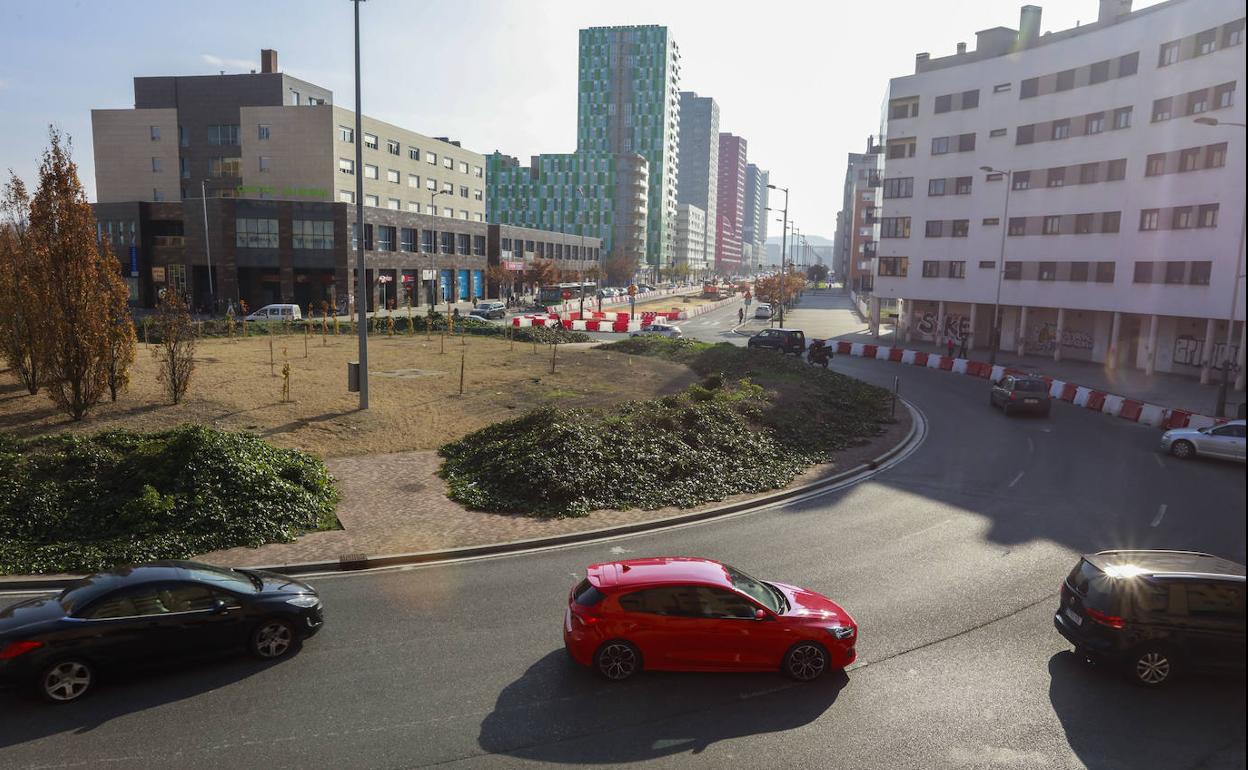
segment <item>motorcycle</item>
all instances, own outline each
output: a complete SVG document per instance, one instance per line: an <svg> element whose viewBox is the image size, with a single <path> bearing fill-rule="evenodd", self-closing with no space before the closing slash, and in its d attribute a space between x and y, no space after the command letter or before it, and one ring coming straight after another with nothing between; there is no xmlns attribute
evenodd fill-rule
<svg viewBox="0 0 1248 770"><path fill-rule="evenodd" d="M826 340L820 339L814 339L807 353L808 362L813 365L819 365L826 369L830 361L833 357L833 350Z"/></svg>

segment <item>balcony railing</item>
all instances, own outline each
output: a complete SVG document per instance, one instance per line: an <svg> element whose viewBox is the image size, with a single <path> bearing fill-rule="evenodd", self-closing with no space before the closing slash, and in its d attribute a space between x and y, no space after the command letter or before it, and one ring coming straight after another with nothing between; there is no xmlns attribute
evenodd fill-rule
<svg viewBox="0 0 1248 770"><path fill-rule="evenodd" d="M157 247L183 247L185 242L184 236L153 236L153 245Z"/></svg>

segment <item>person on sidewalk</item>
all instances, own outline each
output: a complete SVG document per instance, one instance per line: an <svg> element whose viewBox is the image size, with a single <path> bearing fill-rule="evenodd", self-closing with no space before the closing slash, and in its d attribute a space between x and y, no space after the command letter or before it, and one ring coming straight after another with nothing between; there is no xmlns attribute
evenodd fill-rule
<svg viewBox="0 0 1248 770"><path fill-rule="evenodd" d="M960 342L959 347L958 358L965 359L967 354L967 347L968 341L967 336L963 336Z"/></svg>
<svg viewBox="0 0 1248 770"><path fill-rule="evenodd" d="M739 307L738 314L738 325L743 324L744 320L744 309Z"/></svg>
<svg viewBox="0 0 1248 770"><path fill-rule="evenodd" d="M946 341L946 345L948 357L953 358L955 344L952 336L948 336Z"/></svg>

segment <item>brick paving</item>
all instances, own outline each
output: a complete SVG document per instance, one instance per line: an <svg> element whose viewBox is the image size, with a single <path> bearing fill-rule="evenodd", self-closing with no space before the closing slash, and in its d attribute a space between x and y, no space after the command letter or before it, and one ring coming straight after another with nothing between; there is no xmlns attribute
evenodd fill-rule
<svg viewBox="0 0 1248 770"><path fill-rule="evenodd" d="M272 566L302 562L336 560L344 556L398 554L504 542L569 533L660 518L748 499L747 494L689 509L665 508L656 510L598 511L582 518L546 519L471 511L447 498L445 482L435 474L441 460L433 450L333 458L326 465L337 479L343 496L337 512L342 529L307 534L288 544L271 544L256 548L241 547L199 555L196 559L224 566ZM899 407L898 420L874 440L842 452L834 463L813 467L792 483L807 483L874 458L905 438L910 428L909 414Z"/></svg>

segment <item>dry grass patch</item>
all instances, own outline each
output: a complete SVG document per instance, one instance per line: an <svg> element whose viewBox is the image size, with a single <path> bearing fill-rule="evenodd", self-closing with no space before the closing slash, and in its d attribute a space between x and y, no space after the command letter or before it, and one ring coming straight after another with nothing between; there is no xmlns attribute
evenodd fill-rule
<svg viewBox="0 0 1248 770"><path fill-rule="evenodd" d="M0 429L21 437L122 428L137 431L161 430L193 422L221 429L257 433L277 446L307 450L324 457L432 449L500 420L518 416L537 406L591 407L676 393L698 378L689 368L672 362L589 349L587 345L560 345L555 374L550 373L552 348L494 338L446 337L444 354L437 334L428 339L421 334L370 337L370 410L359 412L357 395L346 391L346 363L358 357L355 337L309 338L306 359L302 335L201 340L197 348L195 373L183 404L169 405L156 379L158 366L150 351L141 344L131 374L131 386L116 403L104 402L81 423L71 423L57 412L44 393L29 397L10 371L0 372ZM291 373L291 403L282 403L282 365L289 361ZM459 396L461 353L464 364L464 394ZM275 364L270 372L270 340Z"/></svg>

